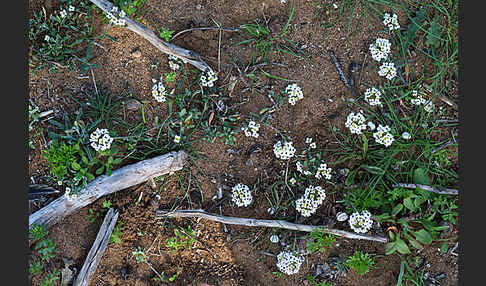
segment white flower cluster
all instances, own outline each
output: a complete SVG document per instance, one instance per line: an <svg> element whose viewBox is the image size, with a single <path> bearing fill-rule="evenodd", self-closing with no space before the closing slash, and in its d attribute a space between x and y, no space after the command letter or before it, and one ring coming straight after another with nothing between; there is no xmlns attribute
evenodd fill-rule
<svg viewBox="0 0 486 286"><path fill-rule="evenodd" d="M180 66L181 61L180 59L172 55L170 55L168 56L168 60L169 68L173 70L175 70L174 71L179 69L181 65Z"/></svg>
<svg viewBox="0 0 486 286"><path fill-rule="evenodd" d="M304 258L291 252L285 251L281 252L277 255L277 263L276 265L280 271L288 275L292 275L298 273L299 270L304 260Z"/></svg>
<svg viewBox="0 0 486 286"><path fill-rule="evenodd" d="M200 79L201 81L201 85L207 87L213 87L214 85L214 83L218 78L216 74L213 70L210 69L210 70L202 74L201 75Z"/></svg>
<svg viewBox="0 0 486 286"><path fill-rule="evenodd" d="M313 174L308 170L304 170L302 163L301 164L298 160L296 163L296 165L297 171L306 176Z"/></svg>
<svg viewBox="0 0 486 286"><path fill-rule="evenodd" d="M307 137L305 141L307 145L308 144L310 145L308 146L312 149L315 149L316 147L316 142L312 142L312 138L308 137L308 139Z"/></svg>
<svg viewBox="0 0 486 286"><path fill-rule="evenodd" d="M242 129L247 137L252 137L257 138L259 137L259 133L258 132L260 128L260 124L252 120L248 123L248 125L247 127L243 127Z"/></svg>
<svg viewBox="0 0 486 286"><path fill-rule="evenodd" d="M394 64L395 63L390 62L388 63L384 63L381 65L379 70L378 73L381 76L383 76L390 80L394 78L396 75L396 68Z"/></svg>
<svg viewBox="0 0 486 286"><path fill-rule="evenodd" d="M71 188L67 187L64 194L66 198L68 201L72 201L77 198L77 194L75 193L71 193Z"/></svg>
<svg viewBox="0 0 486 286"><path fill-rule="evenodd" d="M120 12L118 8L119 7L113 6L110 12L111 13L107 13L107 17L110 21L110 24L112 24L124 27L126 25L126 21L127 20L123 19L126 15L125 11L121 10Z"/></svg>
<svg viewBox="0 0 486 286"><path fill-rule="evenodd" d="M90 138L91 146L97 151L101 151L108 150L111 146L112 141L113 143L113 139L109 134L109 133L107 129L101 129L97 128L92 134L91 132Z"/></svg>
<svg viewBox="0 0 486 286"><path fill-rule="evenodd" d="M328 180L330 180L332 176L331 175L332 169L327 167L327 164L323 163L321 163L315 175L316 180L317 179L321 179L323 177Z"/></svg>
<svg viewBox="0 0 486 286"><path fill-rule="evenodd" d="M361 131L366 129L365 118L361 110L359 113L356 113L352 112L348 115L347 120L345 124L346 127L349 128L350 132L356 134L361 134Z"/></svg>
<svg viewBox="0 0 486 286"><path fill-rule="evenodd" d="M427 102L423 97L421 91L419 95L419 91L415 90L412 91L412 96L411 103L414 105L419 105L426 104Z"/></svg>
<svg viewBox="0 0 486 286"><path fill-rule="evenodd" d="M245 206L245 207L251 204L252 200L252 196L248 186L245 185L240 183L240 184L235 185L232 189L232 201L238 206Z"/></svg>
<svg viewBox="0 0 486 286"><path fill-rule="evenodd" d="M428 101L424 106L424 110L430 113L431 112L435 109L435 106L433 102L432 101Z"/></svg>
<svg viewBox="0 0 486 286"><path fill-rule="evenodd" d="M158 82L157 81L156 79L152 79L153 84L152 89L152 94L154 98L155 98L157 102L165 102L166 100L167 92L165 87L163 83L163 79L162 76Z"/></svg>
<svg viewBox="0 0 486 286"><path fill-rule="evenodd" d="M384 126L380 124L377 129L377 132L373 133L373 137L374 137L377 143L384 145L387 147L391 145L392 144L394 140L393 136L390 132L391 128L388 126Z"/></svg>
<svg viewBox="0 0 486 286"><path fill-rule="evenodd" d="M288 101L291 105L295 105L297 101L303 99L303 93L300 87L295 83L293 84L291 84L286 87L285 92L288 96Z"/></svg>
<svg viewBox="0 0 486 286"><path fill-rule="evenodd" d="M274 146L273 150L276 157L282 160L287 160L293 157L296 151L297 150L293 147L293 143L291 141L285 142L278 141Z"/></svg>
<svg viewBox="0 0 486 286"><path fill-rule="evenodd" d="M372 57L374 60L379 61L386 59L387 59L391 49L391 44L388 39L382 38L376 38L375 43L371 43L369 47Z"/></svg>
<svg viewBox="0 0 486 286"><path fill-rule="evenodd" d="M371 228L373 221L371 218L371 214L366 210L363 210L361 214L358 212L353 213L349 218L349 224L352 230L356 232L357 233L364 233L368 232Z"/></svg>
<svg viewBox="0 0 486 286"><path fill-rule="evenodd" d="M385 13L384 16L383 24L389 28L389 31L398 30L400 27L397 16L396 14L390 15L389 13Z"/></svg>
<svg viewBox="0 0 486 286"><path fill-rule="evenodd" d="M311 185L306 188L304 195L296 201L296 210L301 213L301 216L308 217L315 213L317 209L322 203L326 197L325 190L319 186L315 187Z"/></svg>
<svg viewBox="0 0 486 286"><path fill-rule="evenodd" d="M372 106L382 106L381 99L381 91L374 87L367 89L364 94L365 96L365 101L366 101Z"/></svg>

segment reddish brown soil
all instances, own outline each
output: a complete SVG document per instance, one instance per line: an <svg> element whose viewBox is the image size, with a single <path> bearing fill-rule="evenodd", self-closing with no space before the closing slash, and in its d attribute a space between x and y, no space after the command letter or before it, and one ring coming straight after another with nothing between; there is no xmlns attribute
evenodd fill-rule
<svg viewBox="0 0 486 286"><path fill-rule="evenodd" d="M185 219L155 220L153 213L155 209L168 209L176 203L180 208L199 208L219 212L212 198L216 193L216 179L224 174L231 174L236 181L252 186L260 179L267 182L281 170L273 155L274 131L267 127L262 127L259 139L251 140L242 134L238 134L235 146L229 146L222 143L197 143L196 148L210 159L197 162L207 175L203 175L194 165L180 172L192 203L181 199L186 190L179 190L178 179L172 176L165 185L157 183L161 200L155 199L155 192L148 183L111 195L67 217L50 229L50 238L56 242L57 255L50 267L63 268L62 257L72 259L79 271L96 236L102 217L92 223L86 219L90 207L101 213L103 200L110 200L120 213L118 220L123 222L121 243L108 245L90 285L310 285L304 277L312 272L312 265L325 262L330 255L343 254L348 256L359 250L376 254L376 267L362 277L352 271L335 281L335 285L366 285L381 286L396 285L401 260L396 256L384 256L384 244L338 239L339 247L329 248L324 255L316 253L308 256L298 275L280 278L273 274L277 270L275 257L264 255L260 251L275 254L282 250L267 239L273 230L233 226L226 226L205 220ZM378 35L378 25L360 28L356 35L348 36L345 21L328 30L324 37L320 22L327 15L316 16L312 1L298 0L295 4L295 13L287 37L301 47L306 44L305 51L312 61L304 61L284 54L270 59L288 67L271 66L264 69L269 73L298 82L304 91L305 98L294 106L286 105L274 115L269 123L277 129L289 131L297 148L302 147L306 137L313 137L318 143L318 148L325 148L333 139L330 135L330 126L343 127L347 110L344 98L351 96L342 83L328 54L328 50L334 50L345 68L351 60L362 63L366 58L368 44ZM102 47L96 47L94 62L102 67L94 70L97 87L126 99L130 94L144 103L146 121L150 123L157 117L162 118L167 114L166 105L156 104L151 97L151 79L168 72L167 57L142 38L127 29L113 28L108 32L117 42L106 39L99 42ZM213 20L225 27L234 27L259 19L266 19L277 34L287 20L289 5L276 0L268 1L203 0L199 1L177 0L159 1L149 0L145 6L148 10L141 21L154 31L163 27L179 32L193 25L199 27L214 26ZM70 96L82 97L82 90L93 90L92 78L81 78L74 72L62 71L55 75L42 72L29 80L30 97L43 111L53 109L56 119L77 109ZM193 31L176 38L175 44L199 53L208 64L218 69L218 31ZM229 62L233 56L242 70L249 64L248 51L241 53L237 44L242 38L242 33L223 33L221 44L221 68L218 85L228 84L230 75L238 76L238 72ZM445 271L448 275L441 285L457 285L457 257L440 257L435 246L424 253L432 275ZM222 214L242 217L269 218L267 211L269 204L265 197L266 183L261 183L255 195L256 204L247 209L233 209L227 200L221 206ZM199 234L194 248L173 254L164 246L175 226L190 226ZM240 79L232 95L247 103L241 106L240 112L246 116L272 104L263 93L251 92ZM45 138L38 136L33 138L36 148L29 155L29 173L37 183L47 182L48 168L40 153L45 147ZM153 280L157 276L147 263L137 263L131 252L139 246L149 250L149 264L166 278L178 273L174 282L164 284ZM314 218L301 223L321 224L334 212L332 204L340 194L333 194L332 186L328 186L329 199ZM278 93L289 83L261 76L259 84ZM56 1L30 0L31 6L29 11L57 6ZM376 81L376 73L365 68L360 83ZM126 113L126 120L141 122L141 112ZM254 144L261 148L261 152L247 156ZM195 181L200 184L204 197L202 203ZM141 50L141 57L135 58L130 54L136 49ZM226 193L232 184L223 181L223 189ZM121 269L128 266L126 279L122 278ZM286 233L302 239L305 233ZM152 62L159 62L157 70L149 68ZM33 212L47 202L41 203L32 206ZM231 148L239 153L233 155L226 151ZM97 29L104 29L103 23L97 23ZM191 175L193 183L188 187L188 179ZM36 277L32 285L40 285ZM143 192L140 204L135 203Z"/></svg>

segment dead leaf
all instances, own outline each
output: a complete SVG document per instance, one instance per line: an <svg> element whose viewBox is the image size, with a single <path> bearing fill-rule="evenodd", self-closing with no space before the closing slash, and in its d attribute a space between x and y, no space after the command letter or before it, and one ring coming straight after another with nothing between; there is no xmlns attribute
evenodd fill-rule
<svg viewBox="0 0 486 286"><path fill-rule="evenodd" d="M211 126L211 124L214 118L214 113L213 111L210 115L208 123L209 126Z"/></svg>
<svg viewBox="0 0 486 286"><path fill-rule="evenodd" d="M406 64L404 70L404 75L407 82L409 78L409 64Z"/></svg>
<svg viewBox="0 0 486 286"><path fill-rule="evenodd" d="M398 229L394 226L391 226L387 228L386 231L389 232L391 230L395 232L393 233L398 233Z"/></svg>

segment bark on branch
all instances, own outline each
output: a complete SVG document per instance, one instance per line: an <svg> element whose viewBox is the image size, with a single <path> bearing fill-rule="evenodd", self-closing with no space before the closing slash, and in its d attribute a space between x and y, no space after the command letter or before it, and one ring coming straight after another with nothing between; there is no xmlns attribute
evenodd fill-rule
<svg viewBox="0 0 486 286"><path fill-rule="evenodd" d="M71 202L67 200L65 196L61 196L43 208L34 213L29 216L29 229L35 224L39 225L43 224L48 227L59 221L64 217L104 196L130 187L144 182L154 177L181 170L187 159L187 154L183 151L171 152L154 158L141 161L137 163L125 166L112 172L111 176L101 175L87 185L87 187L81 190L77 198Z"/></svg>
<svg viewBox="0 0 486 286"><path fill-rule="evenodd" d="M418 184L399 183L393 185L394 189L396 187L401 187L410 189L414 189L419 188L428 191L440 194L458 195L459 191L455 189L442 188L434 187L426 185Z"/></svg>
<svg viewBox="0 0 486 286"><path fill-rule="evenodd" d="M72 286L88 286L91 278L95 272L97 267L106 248L109 242L110 237L116 224L119 213L112 208L110 208L106 215L95 240L77 277Z"/></svg>
<svg viewBox="0 0 486 286"><path fill-rule="evenodd" d="M354 233L341 230L328 228L325 226L318 226L297 224L281 220L265 220L246 218L241 218L224 216L212 214L200 209L196 210L179 210L173 211L157 210L155 214L156 218L172 218L193 217L202 218L227 224L238 225L253 227L265 227L280 228L299 231L310 232L317 229L325 229L326 232L334 235L351 239L358 239L375 241L385 243L389 240L385 237Z"/></svg>
<svg viewBox="0 0 486 286"><path fill-rule="evenodd" d="M203 61L199 54L189 50L187 50L173 44L162 41L156 34L145 26L127 17L122 17L126 22L126 28L136 33L147 40L158 49L164 53L175 56L181 59L183 62L188 63L194 66L203 72L211 69L210 66ZM112 10L113 4L108 1L102 0L89 0L94 4L106 13L108 13Z"/></svg>

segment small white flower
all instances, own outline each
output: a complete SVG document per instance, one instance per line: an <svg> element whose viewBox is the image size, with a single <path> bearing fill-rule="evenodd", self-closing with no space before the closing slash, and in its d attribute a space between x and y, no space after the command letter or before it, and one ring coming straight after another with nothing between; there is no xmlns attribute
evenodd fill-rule
<svg viewBox="0 0 486 286"><path fill-rule="evenodd" d="M92 134L91 132L90 138L91 146L97 151L104 151L110 149L113 139L109 134L108 130L106 129L101 129L97 128Z"/></svg>
<svg viewBox="0 0 486 286"><path fill-rule="evenodd" d="M386 77L389 80L393 79L396 75L396 69L394 63L390 62L388 63L384 63L380 66L380 70L378 72L379 75L382 76Z"/></svg>
<svg viewBox="0 0 486 286"><path fill-rule="evenodd" d="M301 213L302 216L307 217L311 216L316 211L318 206L317 202L305 196L304 196L296 200L296 210Z"/></svg>
<svg viewBox="0 0 486 286"><path fill-rule="evenodd" d="M232 200L236 205L241 207L242 206L246 207L251 204L252 200L252 196L248 186L247 186L243 184L239 183L232 188Z"/></svg>
<svg viewBox="0 0 486 286"><path fill-rule="evenodd" d="M165 87L163 84L163 80L161 76L160 81L155 80L157 79L152 79L153 84L154 83L152 87L152 95L156 100L158 102L165 102L166 100L167 92Z"/></svg>
<svg viewBox="0 0 486 286"><path fill-rule="evenodd" d="M293 143L291 141L287 142L284 142L278 141L274 146L273 150L276 157L282 160L287 160L293 157L296 151L297 150L293 147Z"/></svg>
<svg viewBox="0 0 486 286"><path fill-rule="evenodd" d="M176 143L180 143L181 137L182 136L176 135L175 134L173 142Z"/></svg>
<svg viewBox="0 0 486 286"><path fill-rule="evenodd" d="M369 121L368 124L367 124L371 131L375 130L376 126L372 121Z"/></svg>
<svg viewBox="0 0 486 286"><path fill-rule="evenodd" d="M179 69L181 65L180 64L181 60L178 58L172 55L170 55L168 56L168 60L169 68L173 70L175 70L174 71Z"/></svg>
<svg viewBox="0 0 486 286"><path fill-rule="evenodd" d="M286 0L280 0L281 4L285 4L286 2Z"/></svg>
<svg viewBox="0 0 486 286"><path fill-rule="evenodd" d="M361 131L366 129L365 118L362 112L356 113L353 112L348 115L347 120L345 124L346 127L349 128L350 132L356 134L361 134Z"/></svg>
<svg viewBox="0 0 486 286"><path fill-rule="evenodd" d="M303 95L302 89L295 83L293 84L291 84L286 87L285 92L288 96L288 101L291 105L295 105L295 103L299 100L303 99L304 96Z"/></svg>
<svg viewBox="0 0 486 286"><path fill-rule="evenodd" d="M379 38L375 40L375 43L370 44L369 48L373 59L377 61L379 61L387 59L391 49L391 44L388 39L383 38Z"/></svg>
<svg viewBox="0 0 486 286"><path fill-rule="evenodd" d="M252 137L257 138L259 137L259 133L258 132L260 128L260 124L256 122L251 120L248 125L247 127L243 127L242 129L247 137Z"/></svg>
<svg viewBox="0 0 486 286"><path fill-rule="evenodd" d="M70 11L68 12L72 12L75 11L75 7L71 5L70 5L68 9Z"/></svg>
<svg viewBox="0 0 486 286"><path fill-rule="evenodd" d="M393 143L394 139L392 134L390 133L391 129L389 126L384 126L380 124L377 129L377 132L373 133L373 137L374 137L376 142L380 144L384 145L387 147L391 145Z"/></svg>
<svg viewBox="0 0 486 286"><path fill-rule="evenodd" d="M312 143L312 138L311 137L307 137L305 140L305 143L308 144Z"/></svg>
<svg viewBox="0 0 486 286"><path fill-rule="evenodd" d="M57 183L57 184L61 186L63 183L60 179Z"/></svg>
<svg viewBox="0 0 486 286"><path fill-rule="evenodd" d="M296 183L296 179L293 177L289 179L289 183L293 185L294 184Z"/></svg>
<svg viewBox="0 0 486 286"><path fill-rule="evenodd" d="M430 113L430 112L434 111L435 107L434 103L432 101L428 101L424 106L424 110Z"/></svg>
<svg viewBox="0 0 486 286"><path fill-rule="evenodd" d="M411 134L407 132L403 132L402 134L402 138L406 140L410 139L411 138Z"/></svg>
<svg viewBox="0 0 486 286"><path fill-rule="evenodd" d="M44 39L44 40L48 42L49 40L50 42L50 38L51 39L49 35L46 35Z"/></svg>
<svg viewBox="0 0 486 286"><path fill-rule="evenodd" d="M310 145L310 148L315 149L316 147L316 142L311 142L313 143L310 143L309 147Z"/></svg>
<svg viewBox="0 0 486 286"><path fill-rule="evenodd" d="M373 87L367 89L364 94L365 96L365 101L366 101L372 106L382 106L381 99L381 93L377 88Z"/></svg>
<svg viewBox="0 0 486 286"><path fill-rule="evenodd" d="M323 177L328 180L330 180L332 175L331 176L332 169L327 167L327 164L323 163L321 163L315 175L316 180L317 179L321 179Z"/></svg>
<svg viewBox="0 0 486 286"><path fill-rule="evenodd" d="M315 186L311 185L307 187L304 194L304 197L313 201L316 205L316 207L320 206L324 200L325 200L326 196L325 190L321 187L319 186Z"/></svg>
<svg viewBox="0 0 486 286"><path fill-rule="evenodd" d="M426 104L427 102L423 97L423 93L418 91L417 90L413 90L411 96L411 103L415 105L419 105Z"/></svg>
<svg viewBox="0 0 486 286"><path fill-rule="evenodd" d="M400 27L396 13L391 16L389 13L385 13L384 16L383 24L389 28L389 31L391 31L399 29Z"/></svg>
<svg viewBox="0 0 486 286"><path fill-rule="evenodd" d="M213 87L214 85L214 83L218 78L216 74L213 70L212 71L211 69L206 72L202 73L200 77L201 83L202 86L209 87Z"/></svg>
<svg viewBox="0 0 486 286"><path fill-rule="evenodd" d="M358 211L354 213L349 217L349 224L352 230L358 233L364 233L368 232L371 228L373 221L371 218L371 214L366 210L364 210L360 215Z"/></svg>
<svg viewBox="0 0 486 286"><path fill-rule="evenodd" d="M60 13L61 18L65 18L67 15L67 11L65 10L61 10Z"/></svg>
<svg viewBox="0 0 486 286"><path fill-rule="evenodd" d="M267 210L267 212L271 215L273 215L275 213L275 209L273 207L269 207Z"/></svg>
<svg viewBox="0 0 486 286"><path fill-rule="evenodd" d="M276 265L280 271L288 275L292 275L298 273L299 270L304 260L305 259L301 256L287 251L282 251L284 252L280 252L277 256L277 263Z"/></svg>
<svg viewBox="0 0 486 286"><path fill-rule="evenodd" d="M277 243L279 242L279 238L278 235L274 234L275 235L270 236L270 241L273 243Z"/></svg>

